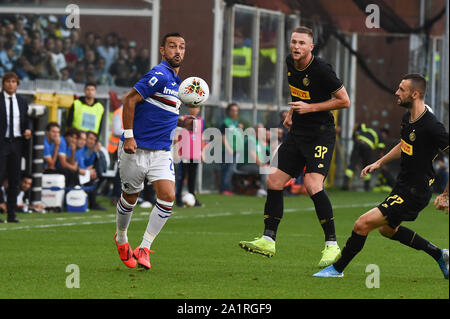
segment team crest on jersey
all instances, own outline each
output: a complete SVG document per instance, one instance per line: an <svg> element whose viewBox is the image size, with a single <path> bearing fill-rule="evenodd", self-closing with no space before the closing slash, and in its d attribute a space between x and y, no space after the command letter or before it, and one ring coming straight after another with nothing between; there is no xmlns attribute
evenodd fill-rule
<svg viewBox="0 0 450 319"><path fill-rule="evenodd" d="M291 72L288 72L288 76L291 76Z"/></svg>
<svg viewBox="0 0 450 319"><path fill-rule="evenodd" d="M299 98L305 100L309 100L311 99L309 91L305 91L292 86L293 85L289 85L290 87L291 95Z"/></svg>
<svg viewBox="0 0 450 319"><path fill-rule="evenodd" d="M413 155L413 146L410 144L409 144L402 139L401 140L401 148L402 152L403 152L408 155L411 156Z"/></svg>
<svg viewBox="0 0 450 319"><path fill-rule="evenodd" d="M411 142L415 141L416 137L415 131L413 130L414 131L410 133L409 136L410 141L413 141Z"/></svg>
<svg viewBox="0 0 450 319"><path fill-rule="evenodd" d="M307 77L303 78L303 82L302 80L304 86L309 86L310 82L310 81L307 75L305 76Z"/></svg>
<svg viewBox="0 0 450 319"><path fill-rule="evenodd" d="M149 85L154 86L158 80L154 75L149 81L148 80Z"/></svg>

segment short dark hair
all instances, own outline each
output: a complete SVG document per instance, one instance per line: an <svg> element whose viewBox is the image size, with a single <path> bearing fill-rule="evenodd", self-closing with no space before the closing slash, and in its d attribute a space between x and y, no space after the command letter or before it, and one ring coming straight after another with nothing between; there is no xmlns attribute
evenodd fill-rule
<svg viewBox="0 0 450 319"><path fill-rule="evenodd" d="M98 141L98 136L95 132L89 131L86 132L86 135L87 139L90 135L94 135L97 141Z"/></svg>
<svg viewBox="0 0 450 319"><path fill-rule="evenodd" d="M76 135L78 139L80 132L79 134L79 130L73 127L71 127L67 129L65 134L64 135L65 137L69 136Z"/></svg>
<svg viewBox="0 0 450 319"><path fill-rule="evenodd" d="M28 173L25 172L21 174L21 180L25 179L25 178L29 179L33 179L32 175Z"/></svg>
<svg viewBox="0 0 450 319"><path fill-rule="evenodd" d="M427 82L425 78L422 74L416 73L409 73L411 74L406 74L403 78L403 80L410 80L411 82L411 90L413 90L418 91L421 99L423 99L425 95L427 87Z"/></svg>
<svg viewBox="0 0 450 319"><path fill-rule="evenodd" d="M51 130L53 128L51 127L56 127L60 128L60 125L56 122L49 122L46 126L46 130L47 132Z"/></svg>
<svg viewBox="0 0 450 319"><path fill-rule="evenodd" d="M92 86L96 88L97 87L96 83L92 82L87 82L84 87L85 89L89 86Z"/></svg>
<svg viewBox="0 0 450 319"><path fill-rule="evenodd" d="M239 110L239 107L237 103L233 102L232 102L228 104L226 108L226 113L229 114L230 109L234 106L238 107Z"/></svg>
<svg viewBox="0 0 450 319"><path fill-rule="evenodd" d="M314 38L313 30L305 26L300 26L296 28L295 28L292 33L301 33L308 34L313 40Z"/></svg>
<svg viewBox="0 0 450 319"><path fill-rule="evenodd" d="M162 37L160 47L164 47L166 43L167 39L167 38L172 37L181 37L182 39L182 35L180 33L176 32L171 32L173 33L168 33Z"/></svg>
<svg viewBox="0 0 450 319"><path fill-rule="evenodd" d="M2 86L7 80L14 79L15 79L19 85L19 77L15 72L9 71L11 72L7 72L3 75L2 82Z"/></svg>

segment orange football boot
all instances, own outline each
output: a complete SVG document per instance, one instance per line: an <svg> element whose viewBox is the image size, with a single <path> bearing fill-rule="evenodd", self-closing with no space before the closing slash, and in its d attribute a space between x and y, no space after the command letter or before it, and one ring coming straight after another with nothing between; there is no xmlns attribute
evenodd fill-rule
<svg viewBox="0 0 450 319"><path fill-rule="evenodd" d="M120 245L118 243L116 239L117 235L117 231L114 236L114 237L119 255L122 261L127 267L131 268L135 268L137 264L137 262L133 255L133 253L130 246L128 242L124 244Z"/></svg>
<svg viewBox="0 0 450 319"><path fill-rule="evenodd" d="M150 250L147 248L142 248L139 246L134 250L133 254L135 259L137 259L138 266L147 270L151 268L150 257L149 259L150 255L154 253L154 251Z"/></svg>

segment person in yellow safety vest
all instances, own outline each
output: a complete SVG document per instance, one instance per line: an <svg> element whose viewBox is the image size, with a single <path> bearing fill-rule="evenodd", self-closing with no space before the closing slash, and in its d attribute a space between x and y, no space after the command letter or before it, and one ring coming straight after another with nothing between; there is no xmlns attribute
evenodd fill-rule
<svg viewBox="0 0 450 319"><path fill-rule="evenodd" d="M384 142L376 130L369 127L362 123L356 127L353 136L354 144L350 160L350 164L345 171L344 184L342 188L344 190L350 190L350 183L354 175L355 170L359 163L363 168L370 164L377 151L385 148ZM369 192L370 188L371 175L367 174L364 178L364 190Z"/></svg>
<svg viewBox="0 0 450 319"><path fill-rule="evenodd" d="M91 131L99 135L101 134L102 123L103 123L104 106L95 98L96 94L96 83L86 83L84 88L85 96L78 99L74 100L73 104L69 111L68 118L68 125L82 131L86 132Z"/></svg>
<svg viewBox="0 0 450 319"><path fill-rule="evenodd" d="M232 69L231 71L233 79L233 99L237 98L238 100L242 100L250 97L250 82L252 70L252 44L250 39L246 37L241 29L236 29L235 33L234 42L234 47L232 51Z"/></svg>

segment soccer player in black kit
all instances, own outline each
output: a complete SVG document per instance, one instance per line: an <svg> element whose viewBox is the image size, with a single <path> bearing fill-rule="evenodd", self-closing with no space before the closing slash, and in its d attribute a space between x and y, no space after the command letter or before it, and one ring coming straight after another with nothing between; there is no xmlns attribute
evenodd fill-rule
<svg viewBox="0 0 450 319"><path fill-rule="evenodd" d="M401 158L401 167L396 184L390 194L381 204L359 217L355 224L351 235L342 251L342 256L332 265L313 275L317 277L342 277L344 269L362 249L369 233L377 228L382 235L417 250L422 250L436 260L444 276L448 280L449 272L448 249L440 249L410 229L401 225L401 221L412 221L416 219L420 211L428 205L432 195L431 185L433 184L435 176L432 163L439 150L448 152L449 146L449 135L443 124L438 121L424 102L424 97L426 90L426 80L421 74L408 74L402 80L396 92L397 104L408 109L401 122L401 141L387 154L374 163L367 166L361 171L361 177L378 169L385 164L395 159ZM448 208L448 183L446 189L436 200L435 204L438 209Z"/></svg>
<svg viewBox="0 0 450 319"><path fill-rule="evenodd" d="M331 204L323 186L323 182L328 172L333 153L336 135L334 117L330 111L348 107L350 103L348 95L341 80L337 77L330 64L311 53L314 47L312 30L305 27L298 27L292 33L290 43L290 53L286 59L288 80L293 101L289 103L291 107L288 115L283 123L289 130L286 140L281 144L274 157L278 159L277 166L267 179L267 197L264 210L264 222L265 226L263 236L253 241L242 241L238 244L243 249L270 257L275 254L275 242L278 226L283 215L283 187L292 178L296 178L302 173L305 166L304 185L314 204L316 213L325 235L325 245L319 265L321 267L329 265L339 257L340 251L336 238L333 212Z"/></svg>

